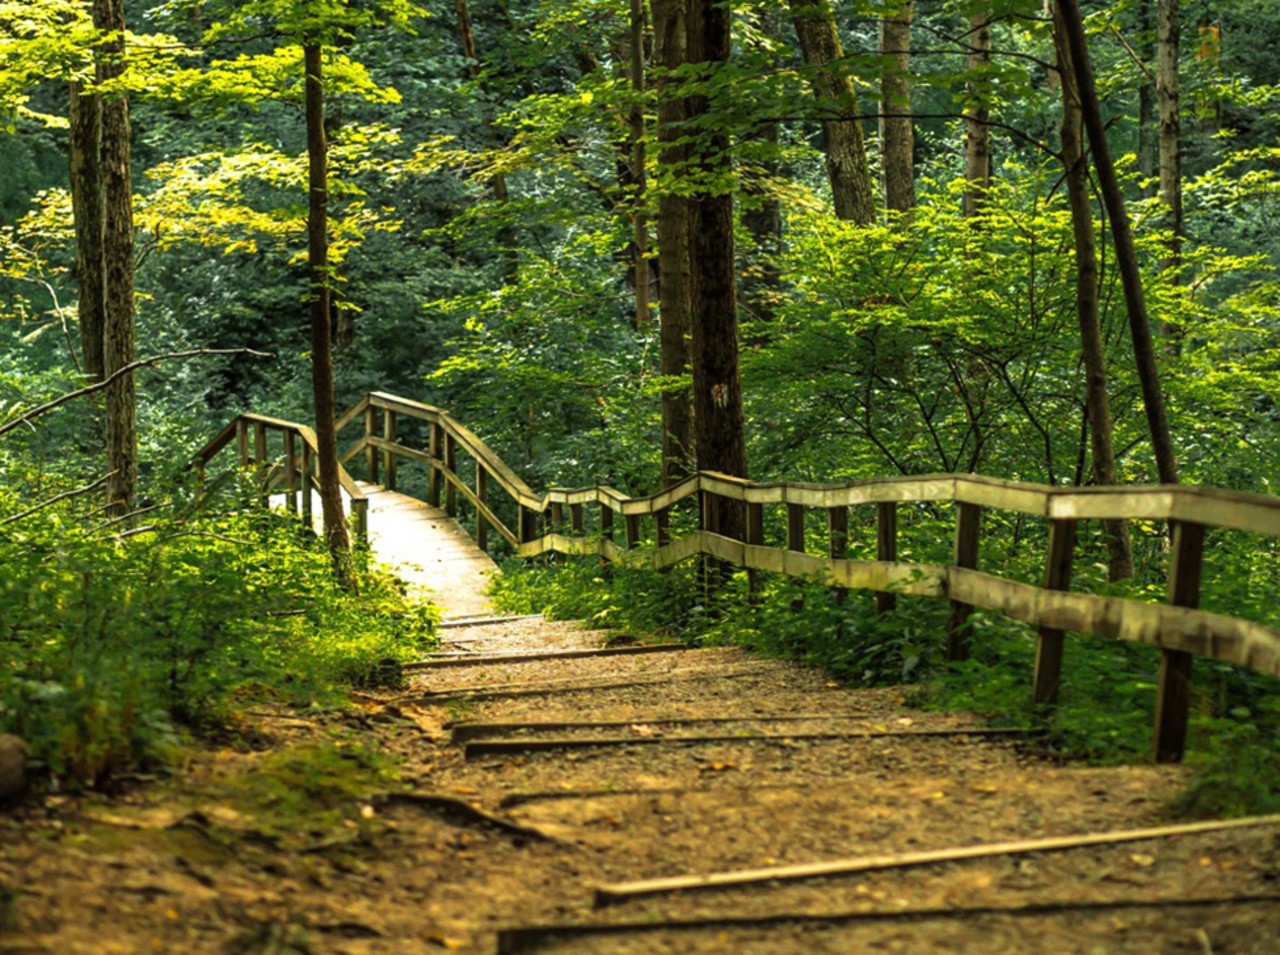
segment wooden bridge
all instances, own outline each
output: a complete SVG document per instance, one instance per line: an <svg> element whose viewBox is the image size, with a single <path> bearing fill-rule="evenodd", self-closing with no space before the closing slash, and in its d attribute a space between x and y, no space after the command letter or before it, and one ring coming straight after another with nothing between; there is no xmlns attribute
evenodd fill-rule
<svg viewBox="0 0 1280 955"><path fill-rule="evenodd" d="M946 599L952 608L945 640L950 661L969 655L968 615L975 607L996 611L1039 628L1031 692L1033 703L1048 709L1057 699L1066 632L1080 632L1158 647L1161 653L1154 745L1157 761L1178 761L1185 747L1192 659L1197 655L1280 677L1280 631L1260 623L1198 609L1205 533L1212 527L1280 537L1280 498L1205 488L1180 486L1061 488L949 473L827 485L795 482L761 483L704 471L654 495L633 498L605 485L535 493L486 443L442 409L385 393L370 393L337 419L339 434L357 426L361 433L342 455L341 485L356 533L416 583L433 588L446 613L461 617L485 613L480 584L494 566L485 551L495 536L520 558L553 553L585 555L657 570L702 555L751 571L819 579L831 586L875 591L880 610L891 609L898 592ZM1075 545L1080 522L1112 519L1170 522L1173 529L1165 604L1070 591ZM256 470L258 485L311 522L316 474L315 432L302 424L246 413L228 424L196 457L202 477L218 452L234 444L238 468ZM982 513L989 510L1048 521L1044 577L1040 587L980 570ZM943 565L900 561L897 548L899 507L920 502L955 504L954 559ZM850 558L850 510L874 508L876 559ZM713 497L740 502L747 516L744 539L730 538L708 523ZM810 510L823 513L826 530L822 553L810 552L805 517ZM777 541L767 538L769 508L785 511L785 531ZM420 467L411 478L426 502L398 493L408 465ZM356 482L344 466L361 458L369 482Z"/></svg>

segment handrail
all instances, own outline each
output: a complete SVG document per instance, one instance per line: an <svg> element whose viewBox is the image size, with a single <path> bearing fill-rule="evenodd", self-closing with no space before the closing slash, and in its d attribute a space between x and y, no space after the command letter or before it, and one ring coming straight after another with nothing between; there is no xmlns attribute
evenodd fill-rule
<svg viewBox="0 0 1280 955"><path fill-rule="evenodd" d="M230 422L194 456L200 488L205 485L205 472L212 459L235 439L239 466L242 470L252 467L259 471L258 483L265 493L285 484L286 508L292 513L300 513L305 524L311 525L313 508L311 490L318 487L318 443L314 430L304 424L251 413L242 413ZM350 501L349 512L360 542L368 543L368 498L340 463L338 473L340 488ZM282 435L282 463L276 465L268 457L268 435L271 431ZM249 440L250 429L255 433L252 450Z"/></svg>
<svg viewBox="0 0 1280 955"><path fill-rule="evenodd" d="M364 452L369 479L395 489L400 457L428 465L428 502L457 517L460 496L476 514L475 536L483 548L492 529L523 559L546 553L597 555L609 561L662 570L699 555L758 572L817 578L834 587L875 591L878 609L892 608L897 592L949 599L948 659L961 661L969 652L968 616L974 608L991 609L1039 628L1032 695L1034 703L1046 709L1056 702L1067 630L1155 646L1161 650L1155 741L1156 759L1179 760L1185 747L1190 669L1193 656L1204 656L1280 678L1280 629L1198 608L1204 536L1209 527L1280 536L1280 497L1193 486L1055 487L968 474L938 474L823 484L788 481L763 483L703 470L653 495L630 497L607 485L551 489L537 495L485 442L443 409L382 392L371 392L335 421L340 429L362 419L365 432L341 457L344 463ZM1110 519L1170 521L1174 532L1166 605L1069 591L1078 522ZM1050 532L1041 587L1003 578L978 570L981 515L987 508L1048 519ZM955 558L947 565L914 564L897 560L897 506L915 501L956 504ZM877 560L848 558L849 507L876 506ZM739 502L745 511L745 531L740 540L716 532L707 521L713 497ZM824 554L806 553L804 509L817 507L828 512L829 544ZM786 546L765 544L763 511L767 504L787 507ZM673 538L670 518L674 507L690 499L698 506L698 529ZM400 442L397 432L400 417L424 421L430 428L426 451ZM515 528L507 526L489 499L496 487L516 506ZM656 522L655 548L640 548L643 517ZM457 471L459 450L475 462L474 487ZM584 506L599 506L599 534L587 535ZM208 445L213 454L236 434L234 422ZM241 416L261 428L286 424L254 416ZM614 541L614 515L623 517L624 540Z"/></svg>

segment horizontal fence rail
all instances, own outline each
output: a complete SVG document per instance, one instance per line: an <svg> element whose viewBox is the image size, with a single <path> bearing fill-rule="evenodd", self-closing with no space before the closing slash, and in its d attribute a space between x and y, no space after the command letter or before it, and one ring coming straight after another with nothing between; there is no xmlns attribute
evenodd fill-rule
<svg viewBox="0 0 1280 955"><path fill-rule="evenodd" d="M399 459L426 465L428 502L457 518L465 505L475 514L475 537L483 547L495 533L522 559L545 554L597 555L610 562L660 571L699 555L744 569L819 580L833 587L874 591L878 610L891 609L899 593L947 599L952 608L946 635L948 660L964 660L969 652L968 616L974 608L995 611L1038 628L1032 699L1041 708L1052 707L1058 695L1066 632L1079 632L1157 647L1161 651L1154 752L1160 762L1180 759L1185 747L1192 658L1198 655L1280 678L1280 630L1256 622L1198 609L1205 530L1219 528L1280 537L1280 499L1255 494L1185 486L1062 488L969 475L947 474L866 480L833 485L795 482L760 483L712 472L700 472L651 496L631 497L605 485L536 493L481 439L442 409L377 391L362 398L335 422L339 430L362 423L364 433L341 455L343 465L362 455L370 480L395 490ZM1173 533L1165 604L1070 591L1079 522L1114 519L1170 522ZM982 517L985 511L1045 518L1049 528L1042 585L1022 583L978 570ZM915 503L952 504L956 512L953 558L947 565L898 560L898 506ZM876 560L848 558L850 507L876 508ZM708 523L721 500L737 502L745 517L741 539L717 533ZM806 551L806 509L825 511L828 544L823 554ZM209 446L240 434L241 463L248 464L244 426L264 427L297 426L245 414ZM768 505L786 507L786 546L765 544L764 509ZM426 424L427 448L415 447L398 438L406 418ZM675 537L673 514L679 507L696 509L696 519ZM586 507L598 508L598 532L586 533ZM642 547L642 520L654 526L653 547ZM470 483L460 471L460 454L475 467Z"/></svg>
<svg viewBox="0 0 1280 955"><path fill-rule="evenodd" d="M313 520L313 490L319 490L317 438L313 429L299 423L248 413L237 416L197 453L194 460L201 488L205 487L207 467L221 451L234 442L240 470L254 470L259 489L266 495L282 489L287 509L292 513L299 514L306 525L311 527ZM360 541L367 544L368 530L368 498L344 467L339 467L339 484L349 507L348 516ZM279 435L280 452L278 456L270 456L270 435Z"/></svg>

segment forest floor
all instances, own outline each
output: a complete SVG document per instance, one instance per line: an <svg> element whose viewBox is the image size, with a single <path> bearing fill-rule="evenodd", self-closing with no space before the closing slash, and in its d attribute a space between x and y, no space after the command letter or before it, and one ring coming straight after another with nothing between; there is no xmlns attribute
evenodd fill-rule
<svg viewBox="0 0 1280 955"><path fill-rule="evenodd" d="M518 660L483 655L603 647L607 635L535 618L448 627L444 649L458 665L415 668L401 691L360 695L348 711L306 715L265 707L248 714L237 744L194 751L169 777L128 781L115 795L44 796L0 816L0 885L19 889L0 899L0 953L221 953L610 952L841 952L1259 953L1280 951L1280 828L1273 825L788 880L633 897L616 890L597 906L597 887L619 882L1164 825L1186 772L1177 766L1090 767L1058 764L1038 754L1031 739L989 733L975 717L915 711L902 690L847 689L816 670L723 648Z"/></svg>

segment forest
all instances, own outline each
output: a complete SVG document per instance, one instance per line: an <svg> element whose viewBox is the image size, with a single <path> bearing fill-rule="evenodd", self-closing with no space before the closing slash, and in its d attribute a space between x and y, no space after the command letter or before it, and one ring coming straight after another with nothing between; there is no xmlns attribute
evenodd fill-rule
<svg viewBox="0 0 1280 955"><path fill-rule="evenodd" d="M336 496L334 416L368 392L386 391L450 410L535 488L603 485L647 495L696 471L817 483L961 472L1065 488L1179 483L1271 495L1280 464L1280 10L1273 0L737 0L0 0L0 731L24 738L39 786L74 790L172 760L187 739L233 736L252 700L329 707L435 643L437 611L413 601L348 535ZM921 684L932 701L1027 724L1028 627L980 613L974 661L948 667L938 643L947 607L908 601L877 617L870 596L780 579L748 597L745 574L603 572L594 558L517 562L493 539L500 607L804 659L864 685ZM1236 813L1280 808L1280 697L1271 678L1206 659L1195 668L1191 752L1201 772L1185 796L1191 811ZM1082 638L1049 731L1062 754L1106 763L1145 759L1157 660L1150 648ZM234 475L202 494L189 464L211 436L244 410L315 426L326 523L321 542L251 502L252 478ZM1083 525L1073 588L1160 602L1171 545L1164 522L1140 519ZM1212 531L1205 553L1204 608L1279 627L1280 549L1273 535ZM989 525L982 559L1027 582L1042 576L1047 523L1007 519ZM921 560L952 550L949 513L922 506L904 513L904 552ZM426 468L403 468L402 485L425 489Z"/></svg>

